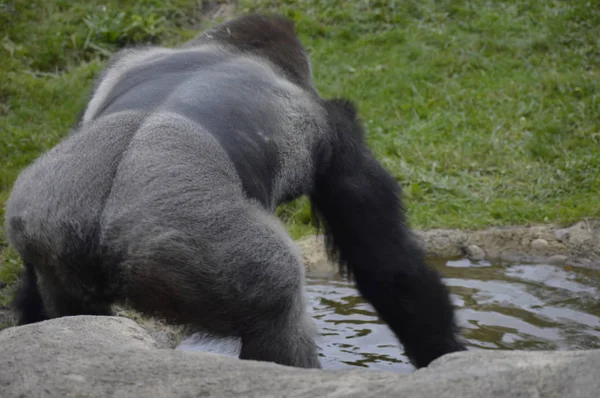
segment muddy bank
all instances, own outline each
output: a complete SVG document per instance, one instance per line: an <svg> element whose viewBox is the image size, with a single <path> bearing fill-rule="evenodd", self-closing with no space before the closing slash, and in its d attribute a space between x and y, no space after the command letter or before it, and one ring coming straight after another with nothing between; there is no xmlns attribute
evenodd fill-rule
<svg viewBox="0 0 600 398"><path fill-rule="evenodd" d="M556 225L497 227L476 231L469 231L449 229L437 229L425 231L416 231L417 236L423 245L429 257L433 259L447 259L465 257L475 261L486 260L498 262L543 263L557 265L567 265L600 268L600 220L586 220L567 227ZM297 242L302 251L304 260L309 270L322 274L336 273L335 267L326 259L322 236L310 236Z"/></svg>

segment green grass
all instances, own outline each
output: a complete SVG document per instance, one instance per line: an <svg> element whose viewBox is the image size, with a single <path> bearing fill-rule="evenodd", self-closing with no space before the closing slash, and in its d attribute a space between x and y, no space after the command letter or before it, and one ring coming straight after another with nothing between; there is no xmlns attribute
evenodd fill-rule
<svg viewBox="0 0 600 398"><path fill-rule="evenodd" d="M293 18L312 56L317 86L325 96L348 96L358 101L368 132L368 141L377 156L403 186L411 224L419 228L450 227L473 229L496 225L548 222L570 222L586 217L600 216L600 92L600 3L585 1L392 1L305 0L301 1L244 1L244 7L277 10ZM285 209L283 213L293 224L293 232L300 235L306 232L307 212L303 202Z"/></svg>
<svg viewBox="0 0 600 398"><path fill-rule="evenodd" d="M360 0L319 0L279 1L241 0L238 11L263 10L278 11L292 18L312 58L316 85L325 97L346 96L357 102L368 133L368 142L377 156L403 186L411 224L418 228L450 227L467 228L542 222L570 222L586 217L600 217L600 88L600 4L587 0L556 1ZM83 108L93 80L110 53L124 46L149 43L176 44L192 37L199 18L196 0L97 1L21 0L0 2L0 210L19 171L66 135ZM311 232L309 204L304 199L282 207L279 212L295 238ZM19 263L13 251L4 249L0 280L11 281ZM7 245L0 233L0 247Z"/></svg>

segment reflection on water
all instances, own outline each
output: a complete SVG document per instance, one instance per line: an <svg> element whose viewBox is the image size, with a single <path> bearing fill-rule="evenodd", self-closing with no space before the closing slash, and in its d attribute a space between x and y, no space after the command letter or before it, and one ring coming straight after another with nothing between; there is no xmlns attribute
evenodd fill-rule
<svg viewBox="0 0 600 398"><path fill-rule="evenodd" d="M600 348L600 271L547 265L493 265L486 262L471 263L468 259L434 264L442 273L457 308L457 317L469 349L493 349L556 350ZM402 348L388 328L378 320L371 306L363 301L351 284L341 278L334 280L309 275L306 288L311 313L321 334L318 339L323 367L327 369L343 369L357 366L399 372L410 372L414 370L404 355ZM179 349L221 352L236 356L239 351L239 341L205 341L200 344L189 341L183 342Z"/></svg>
<svg viewBox="0 0 600 398"><path fill-rule="evenodd" d="M325 369L341 369L359 366L381 370L412 371L412 366L404 355L401 347L390 329L378 319L372 307L364 302L352 285L348 282L343 280L326 280L308 276L307 285L307 293L313 318L320 333L318 344L321 349L321 363Z"/></svg>

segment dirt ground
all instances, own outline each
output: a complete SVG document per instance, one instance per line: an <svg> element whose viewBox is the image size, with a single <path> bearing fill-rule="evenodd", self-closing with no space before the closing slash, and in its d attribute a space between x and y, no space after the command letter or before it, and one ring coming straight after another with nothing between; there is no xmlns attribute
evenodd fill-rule
<svg viewBox="0 0 600 398"><path fill-rule="evenodd" d="M600 269L600 220L584 220L568 227L553 225L519 226L490 228L484 230L468 231L448 229L437 229L425 231L414 231L423 245L430 259L448 259L466 257L474 261L485 260L497 262L540 263L577 266ZM336 273L335 266L326 258L322 236L310 236L297 242L302 252L307 267L310 271L325 274Z"/></svg>

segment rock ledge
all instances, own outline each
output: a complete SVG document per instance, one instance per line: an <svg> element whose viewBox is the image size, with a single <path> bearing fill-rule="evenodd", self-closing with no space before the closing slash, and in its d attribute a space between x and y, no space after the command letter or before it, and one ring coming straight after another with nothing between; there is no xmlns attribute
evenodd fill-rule
<svg viewBox="0 0 600 398"><path fill-rule="evenodd" d="M457 353L440 358L428 367L408 375L361 370L341 371L304 370L210 354L162 349L147 331L130 319L119 317L78 316L61 318L30 325L6 329L0 333L0 396L8 398L17 397L308 397L389 397L396 396L425 397L559 397L582 398L594 397L600 389L600 350L557 352L475 351Z"/></svg>

